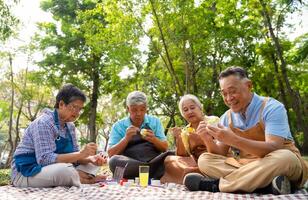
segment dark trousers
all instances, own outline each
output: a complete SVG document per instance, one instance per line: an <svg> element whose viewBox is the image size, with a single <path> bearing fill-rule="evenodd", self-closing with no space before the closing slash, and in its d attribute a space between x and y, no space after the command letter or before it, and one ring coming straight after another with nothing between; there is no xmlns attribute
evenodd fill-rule
<svg viewBox="0 0 308 200"><path fill-rule="evenodd" d="M123 167L127 164L123 177L127 179L134 179L134 178L139 176L139 166L142 165L146 165L150 166L150 170L149 175L150 178L159 179L163 176L165 168L164 167L164 161L167 155L174 155L174 152L167 151L167 152L162 153L148 162L143 162L126 156L120 155L115 155L110 158L109 163L109 167L112 173L114 173L117 166L122 167Z"/></svg>

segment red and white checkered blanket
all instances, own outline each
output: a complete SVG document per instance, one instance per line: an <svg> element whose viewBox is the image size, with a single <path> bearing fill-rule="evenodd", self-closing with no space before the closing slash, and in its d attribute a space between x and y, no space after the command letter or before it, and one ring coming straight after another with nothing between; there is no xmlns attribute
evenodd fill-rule
<svg viewBox="0 0 308 200"><path fill-rule="evenodd" d="M97 184L93 185L83 185L80 187L66 187L44 188L18 188L10 186L4 186L0 187L0 200L60 200L64 199L69 200L103 200L110 199L114 200L119 199L119 200L128 199L136 200L141 199L188 199L202 199L211 200L226 199L230 200L251 199L267 200L271 199L292 200L308 200L308 192L304 189L296 192L295 194L275 196L273 195L247 194L216 193L204 192L200 191L196 192L190 192L182 185L176 185L175 187L169 188L157 187L149 186L145 188L133 186L108 185L101 187Z"/></svg>

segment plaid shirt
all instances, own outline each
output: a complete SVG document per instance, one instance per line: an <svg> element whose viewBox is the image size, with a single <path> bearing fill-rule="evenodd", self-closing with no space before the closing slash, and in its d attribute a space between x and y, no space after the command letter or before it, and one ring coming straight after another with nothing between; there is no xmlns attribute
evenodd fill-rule
<svg viewBox="0 0 308 200"><path fill-rule="evenodd" d="M43 166L49 165L55 163L57 158L58 154L54 153L56 149L56 145L55 140L58 135L63 137L67 137L66 134L66 126L59 131L55 124L53 116L53 111L49 109L44 109L39 117L29 125L27 129L25 130L24 135L22 140L17 147L13 156L27 153L31 153L35 152L37 163ZM79 147L77 143L75 128L74 123L66 123L70 133L72 137L73 142L74 152L79 151ZM14 179L17 174L17 171L14 163L15 162L13 158L12 165L12 173L11 180L15 180Z"/></svg>

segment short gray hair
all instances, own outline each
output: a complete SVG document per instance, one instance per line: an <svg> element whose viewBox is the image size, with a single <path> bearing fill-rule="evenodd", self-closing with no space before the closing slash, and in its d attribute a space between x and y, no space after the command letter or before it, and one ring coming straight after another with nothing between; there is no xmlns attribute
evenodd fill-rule
<svg viewBox="0 0 308 200"><path fill-rule="evenodd" d="M230 75L237 76L240 80L245 79L249 80L247 71L243 68L238 66L232 66L227 68L219 74L219 80L220 80L227 77L232 76Z"/></svg>
<svg viewBox="0 0 308 200"><path fill-rule="evenodd" d="M201 103L198 98L194 95L190 94L185 94L187 95L182 96L179 102L179 109L182 116L183 116L183 113L182 106L184 102L184 101L188 100L192 100L201 110L202 112L203 108L203 107Z"/></svg>
<svg viewBox="0 0 308 200"><path fill-rule="evenodd" d="M126 105L128 106L135 105L139 105L143 104L147 105L147 98L145 94L145 93L138 91L134 91L130 93L129 93L126 99Z"/></svg>

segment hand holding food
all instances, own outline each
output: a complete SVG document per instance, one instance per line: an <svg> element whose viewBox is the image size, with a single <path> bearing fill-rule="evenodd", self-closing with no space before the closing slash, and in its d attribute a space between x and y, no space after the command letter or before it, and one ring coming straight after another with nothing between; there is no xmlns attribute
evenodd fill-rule
<svg viewBox="0 0 308 200"><path fill-rule="evenodd" d="M170 131L174 138L177 138L181 136L181 134L182 128L180 127L174 127L170 129Z"/></svg>
<svg viewBox="0 0 308 200"><path fill-rule="evenodd" d="M140 133L142 137L146 137L147 135L147 129L141 129Z"/></svg>
<svg viewBox="0 0 308 200"><path fill-rule="evenodd" d="M218 126L219 122L220 122L220 118L216 116L205 116L205 121L210 125L214 126Z"/></svg>
<svg viewBox="0 0 308 200"><path fill-rule="evenodd" d="M97 149L97 145L94 143L89 143L85 145L81 151L80 149L80 152L83 157L83 158L87 158L86 157L95 155Z"/></svg>
<svg viewBox="0 0 308 200"><path fill-rule="evenodd" d="M186 127L182 129L181 136L182 141L186 151L187 151L189 155L191 154L190 149L189 143L189 139L188 135L191 134L195 133L195 129L191 127Z"/></svg>
<svg viewBox="0 0 308 200"><path fill-rule="evenodd" d="M139 128L132 125L130 126L126 129L126 133L125 137L129 142L133 136L136 135L139 130Z"/></svg>
<svg viewBox="0 0 308 200"><path fill-rule="evenodd" d="M107 158L101 155L101 154L97 154L93 156L90 156L89 158L90 162L95 165L100 166L101 166L106 163L107 163Z"/></svg>
<svg viewBox="0 0 308 200"><path fill-rule="evenodd" d="M150 129L141 129L140 134L143 139L149 142L153 143L157 138L155 136L154 132Z"/></svg>

